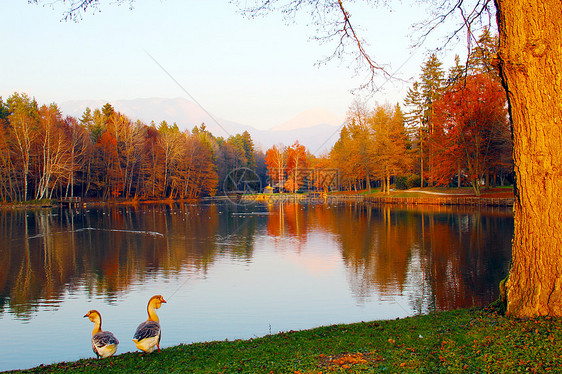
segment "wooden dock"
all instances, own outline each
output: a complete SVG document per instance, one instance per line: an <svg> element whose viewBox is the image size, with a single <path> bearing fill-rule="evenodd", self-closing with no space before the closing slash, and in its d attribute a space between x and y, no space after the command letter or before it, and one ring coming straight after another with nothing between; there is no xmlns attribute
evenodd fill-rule
<svg viewBox="0 0 562 374"><path fill-rule="evenodd" d="M64 198L59 198L57 201L57 205L66 206L71 207L80 205L82 202L82 198L80 197L62 197Z"/></svg>

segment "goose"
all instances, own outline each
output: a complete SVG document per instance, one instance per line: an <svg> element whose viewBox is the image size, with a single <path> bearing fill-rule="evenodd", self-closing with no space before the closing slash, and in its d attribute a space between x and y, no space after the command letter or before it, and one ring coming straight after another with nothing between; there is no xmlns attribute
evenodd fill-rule
<svg viewBox="0 0 562 374"><path fill-rule="evenodd" d="M91 342L93 351L97 356L99 358L106 358L112 356L116 352L119 342L117 338L111 332L107 331L102 331L101 326L102 321L100 313L96 310L90 310L84 317L88 317L91 322L94 322L95 325L92 334Z"/></svg>
<svg viewBox="0 0 562 374"><path fill-rule="evenodd" d="M157 348L160 353L159 343L161 338L161 330L158 317L154 309L160 308L161 304L166 302L162 295L154 295L149 301L147 306L148 318L146 321L141 323L137 328L132 340L135 344L137 348L147 353L151 353Z"/></svg>

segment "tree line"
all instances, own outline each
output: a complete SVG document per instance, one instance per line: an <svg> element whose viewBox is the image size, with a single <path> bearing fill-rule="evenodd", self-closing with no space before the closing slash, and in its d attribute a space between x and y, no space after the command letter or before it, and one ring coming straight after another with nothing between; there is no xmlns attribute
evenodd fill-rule
<svg viewBox="0 0 562 374"><path fill-rule="evenodd" d="M497 38L485 28L468 58L466 65L461 65L458 55L452 68L447 73L434 53L423 63L418 81L414 82L407 92L403 106L377 105L372 109L357 99L349 109L346 124L341 130L339 139L328 154L319 158L298 156L307 154L305 150L297 151L297 143L291 147L275 146L266 152L266 163L269 175L275 186L291 191L306 181L309 176L301 174L300 178L295 177L295 160L301 160L301 171L307 167L337 170L339 187L348 190L366 190L370 193L372 187L380 187L382 191L388 193L392 183L398 188L429 186L472 186L476 195L480 194L481 186L504 184L507 178L513 183L513 169L511 127L507 110L507 99L496 68L492 64L498 45ZM316 172L316 178L312 178L315 187L328 189Z"/></svg>
<svg viewBox="0 0 562 374"><path fill-rule="evenodd" d="M424 185L471 185L478 196L482 185L503 184L508 177L513 183L513 169L511 124L508 113L507 97L501 82L498 70L494 65L497 60L498 38L485 28L479 37L467 60L466 65L462 65L458 56L455 56L455 63L446 75L441 63L435 55L431 55L422 66L419 81L413 83L404 101L408 109L406 120L415 157L415 171Z"/></svg>
<svg viewBox="0 0 562 374"><path fill-rule="evenodd" d="M507 100L496 69L493 64L498 45L497 38L485 28L464 66L457 55L453 66L447 73L434 53L422 64L420 78L410 87L402 105L377 105L371 109L357 99L350 107L345 126L341 129L339 138L328 154L316 157L297 141L292 146L276 145L264 152L254 149L253 141L248 131L226 138L212 136L203 123L189 131L180 131L177 124L133 121L109 104L94 110L87 107L80 119L63 115L56 104L40 105L26 94L14 93L4 102L0 96L0 200L9 202L79 196L106 200L112 198L137 199L195 199L205 196L213 196L226 187L221 184L234 169L247 168L255 170L262 183L266 182L266 166L270 185L274 190L295 192L302 188L321 190L339 189L371 191L374 186L388 193L392 184L399 188L422 186L452 186L471 185L478 196L482 185L503 184L513 174L511 129L507 111Z"/></svg>
<svg viewBox="0 0 562 374"><path fill-rule="evenodd" d="M220 187L218 181L230 170L237 167L256 168L256 158L260 163L260 153L255 154L254 145L249 133L237 134L226 139L212 136L203 123L191 131L180 131L176 123L169 125L165 120L157 125L153 122L148 125L140 121L133 121L113 108L109 103L98 109L87 108L79 119L63 115L56 104L40 105L26 94L14 93L4 102L0 96L0 200L10 202L80 196L101 199L119 198L132 199L195 199L216 194Z"/></svg>

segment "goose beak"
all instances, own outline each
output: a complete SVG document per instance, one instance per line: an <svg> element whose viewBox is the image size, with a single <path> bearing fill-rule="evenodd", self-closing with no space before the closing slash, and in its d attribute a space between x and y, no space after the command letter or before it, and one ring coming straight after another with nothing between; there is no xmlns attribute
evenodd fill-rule
<svg viewBox="0 0 562 374"><path fill-rule="evenodd" d="M161 300L162 303L167 303L165 299L162 297Z"/></svg>
<svg viewBox="0 0 562 374"><path fill-rule="evenodd" d="M87 314L83 316L83 318L88 317L89 317L89 311Z"/></svg>

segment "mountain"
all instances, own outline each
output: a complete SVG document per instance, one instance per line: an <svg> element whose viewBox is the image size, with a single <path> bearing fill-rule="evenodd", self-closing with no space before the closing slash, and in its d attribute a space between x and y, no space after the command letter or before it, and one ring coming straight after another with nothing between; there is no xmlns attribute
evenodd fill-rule
<svg viewBox="0 0 562 374"><path fill-rule="evenodd" d="M345 119L329 111L322 108L313 108L300 113L292 119L282 124L271 129L273 131L286 131L297 130L305 128L308 128L320 125L329 125L333 127L338 127L343 121Z"/></svg>
<svg viewBox="0 0 562 374"><path fill-rule="evenodd" d="M118 100L109 102L116 110L126 115L133 120L139 120L148 124L152 121L159 123L164 120L170 124L177 123L179 128L183 130L190 130L194 127L204 123L209 131L218 137L224 137L248 131L254 141L255 145L265 151L275 144L291 145L297 140L313 153L317 155L329 151L339 137L339 131L342 120L338 116L323 109L311 109L303 112L286 122L269 130L262 130L215 116L201 108L196 104L184 98L140 98L129 100ZM87 106L93 109L102 107L107 101L99 100L74 100L60 103L59 106L64 114L80 118Z"/></svg>
<svg viewBox="0 0 562 374"><path fill-rule="evenodd" d="M130 100L119 100L111 101L110 104L118 111L126 115L133 120L140 120L148 125L152 120L157 124L164 120L170 124L177 123L181 130L190 130L194 127L205 123L206 127L216 136L228 137L231 134L253 129L252 127L217 118L211 115L194 103L188 100L181 98L168 99L158 98L141 98ZM75 101L67 101L60 104L61 110L66 114L77 117L81 116L86 107L95 108L100 108L108 101L96 100L79 100Z"/></svg>

